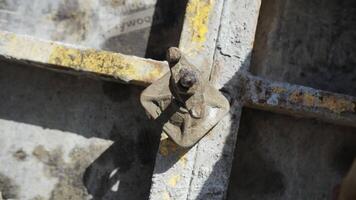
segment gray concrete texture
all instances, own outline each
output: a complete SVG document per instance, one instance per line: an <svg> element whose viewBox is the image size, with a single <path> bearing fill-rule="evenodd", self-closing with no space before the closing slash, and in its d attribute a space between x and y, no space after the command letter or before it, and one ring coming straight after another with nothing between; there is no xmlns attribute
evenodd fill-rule
<svg viewBox="0 0 356 200"><path fill-rule="evenodd" d="M142 199L148 198L155 157L160 137L161 129L149 120L139 102L141 88L48 71L23 65L0 62L0 144L2 148L0 152L0 191L4 199ZM15 0L0 0L0 29L31 36L79 45L158 59L163 59L167 46L177 46L186 1L133 1L109 0L102 1L70 0L39 1ZM154 26L137 26L135 30L125 33L119 31L122 19L135 18L139 12L139 17L152 16Z"/></svg>
<svg viewBox="0 0 356 200"><path fill-rule="evenodd" d="M26 34L40 38L100 49L124 53L125 54L161 59L165 58L165 52L168 47L174 46L178 46L181 28L185 10L186 0L177 1L169 0L57 0L30 0L0 0L0 29L21 34Z"/></svg>
<svg viewBox="0 0 356 200"><path fill-rule="evenodd" d="M4 198L29 199L148 199L156 150L159 140L160 128L147 119L138 101L141 88L51 72L27 66L0 62L0 147L0 190ZM248 109L243 109L227 199L329 199L333 186L339 183L356 153L356 129L332 125L312 120L307 120ZM355 95L355 42L356 4L351 0L263 0L252 57L251 72L271 79L307 85L312 87ZM184 7L183 3L171 3L176 1L158 1L161 12L171 14L157 28L137 30L125 35L111 35L99 36L101 27L97 13L110 13L111 6L120 5L121 0L103 1L46 1L0 0L0 19L1 29L30 34L38 37L83 45L97 48L162 59L167 46L176 46L179 36L178 32L181 16L173 11ZM217 44L221 60L237 60L242 67L248 65L250 53L238 54L229 45L238 49L242 40L234 39L248 36L226 34L230 30L223 30L227 40L235 40L230 43ZM212 176L206 175L208 183L201 188L218 188L221 183L213 183L222 167L218 163L213 170ZM231 135L235 134L238 124L238 111L234 110L231 118L233 123L226 122L226 127L231 126ZM234 26L233 20L222 20L232 24L232 33L243 32L247 25ZM60 5L69 5L73 12L81 15L62 14ZM236 70L232 69L231 74L224 74L222 83L226 86ZM204 193L201 199L223 195ZM44 13L55 13L53 18L42 17ZM242 17L238 12L227 16ZM110 18L115 20L116 15L112 14ZM82 18L91 21L82 23Z"/></svg>
<svg viewBox="0 0 356 200"><path fill-rule="evenodd" d="M243 109L242 116L228 194L228 199L275 199L291 200L298 199L329 200L334 187L340 183L341 179L346 173L356 155L356 128L337 126L314 120L308 120L248 109ZM251 70L254 74L274 80L294 83L356 96L356 70L355 66L356 58L355 52L356 30L356 3L351 0L340 1L332 0L286 0L263 0L262 4L252 56Z"/></svg>
<svg viewBox="0 0 356 200"><path fill-rule="evenodd" d="M0 129L2 150L0 154L0 189L4 198L27 199L41 198L46 199L88 199L89 194L97 199L124 199L129 197L133 199L142 199L148 195L153 164L160 133L160 129L150 122L141 108L138 101L141 90L137 88L67 75L26 66L20 66L1 62L0 72L1 97L0 114Z"/></svg>
<svg viewBox="0 0 356 200"><path fill-rule="evenodd" d="M356 60L356 2L351 0L345 0L341 1L333 0L297 0L293 1L271 0L264 0L261 9L258 27L251 66L251 71L255 74L274 80L309 86L314 88L356 96L356 70L355 66Z"/></svg>

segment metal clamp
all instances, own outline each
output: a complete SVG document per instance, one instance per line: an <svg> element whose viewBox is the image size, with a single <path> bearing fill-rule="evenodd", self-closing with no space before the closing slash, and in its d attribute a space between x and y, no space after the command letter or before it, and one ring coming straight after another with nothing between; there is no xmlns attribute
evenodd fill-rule
<svg viewBox="0 0 356 200"><path fill-rule="evenodd" d="M203 137L226 115L229 110L229 103L225 97L215 88L209 82L209 80L204 80L201 75L201 71L196 67L190 64L178 48L171 47L167 53L167 60L171 71L145 89L141 95L141 103L149 115L162 124L163 130L174 142L183 147L191 147Z"/></svg>

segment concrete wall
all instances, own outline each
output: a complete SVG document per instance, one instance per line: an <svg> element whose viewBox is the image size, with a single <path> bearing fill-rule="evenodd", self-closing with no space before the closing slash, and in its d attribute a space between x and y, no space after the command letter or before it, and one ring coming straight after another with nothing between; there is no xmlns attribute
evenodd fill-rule
<svg viewBox="0 0 356 200"><path fill-rule="evenodd" d="M47 71L22 65L0 62L0 146L0 190L4 198L33 199L136 199L146 199L150 188L153 163L159 139L160 129L147 119L138 101L140 88ZM228 199L329 199L333 186L339 183L356 153L356 139L353 134L356 130L315 121L287 117L266 112L244 109L229 189ZM262 7L252 59L252 72L271 79L285 81L355 95L355 44L355 3L351 0L340 1L334 0L264 0ZM0 28L43 38L160 59L164 57L165 48L178 44L180 26L185 1L158 1L151 15L157 16L157 26L133 31L128 34L115 33L115 21L119 16L115 9L123 4L121 0L89 1L50 1L0 0ZM213 184L213 178L206 184Z"/></svg>
<svg viewBox="0 0 356 200"><path fill-rule="evenodd" d="M229 190L228 199L274 199L292 200L303 199L327 200L331 198L333 188L340 182L356 155L356 130L352 128L336 126L314 120L307 120L289 117L256 110L244 109L240 126L234 164ZM347 94L356 95L356 50L356 3L351 0L340 1L334 0L263 0L252 58L252 73L274 80L289 82Z"/></svg>
<svg viewBox="0 0 356 200"><path fill-rule="evenodd" d="M138 101L141 89L122 85L67 75L26 66L21 66L1 62L0 67L0 144L2 148L0 155L0 190L4 198L29 199L86 199L91 195L98 198L113 199L125 199L129 197L133 199L143 199L148 195L156 150L159 139L160 129L148 120Z"/></svg>
<svg viewBox="0 0 356 200"><path fill-rule="evenodd" d="M90 199L148 199L154 162L161 131L155 124L149 121L139 102L139 98L142 88L58 73L23 65L0 62L0 147L0 191L5 199ZM0 0L0 29L52 40L141 56L162 59L168 46L176 46L179 40L181 24L186 1L178 1L94 0L53 0L49 1L35 0ZM151 24L139 26L129 32L121 33L120 28L123 22L145 16L150 16L153 20Z"/></svg>
<svg viewBox="0 0 356 200"><path fill-rule="evenodd" d="M356 62L356 2L351 0L345 0L341 1L333 0L264 0L262 4L252 61L252 72L259 75L275 80L299 84L325 90L353 95L356 96L356 70L355 66Z"/></svg>

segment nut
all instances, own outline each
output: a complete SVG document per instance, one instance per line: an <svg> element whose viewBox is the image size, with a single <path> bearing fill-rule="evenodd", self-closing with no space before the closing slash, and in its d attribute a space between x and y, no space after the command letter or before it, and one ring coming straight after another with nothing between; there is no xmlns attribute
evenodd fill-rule
<svg viewBox="0 0 356 200"><path fill-rule="evenodd" d="M181 69L179 73L180 77L180 78L179 82L181 86L185 88L189 88L193 86L194 84L198 82L197 74L194 71L186 69Z"/></svg>

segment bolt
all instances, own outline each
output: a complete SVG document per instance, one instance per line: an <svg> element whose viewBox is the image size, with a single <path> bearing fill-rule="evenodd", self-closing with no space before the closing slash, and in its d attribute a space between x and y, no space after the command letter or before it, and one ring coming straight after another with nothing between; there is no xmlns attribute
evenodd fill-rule
<svg viewBox="0 0 356 200"><path fill-rule="evenodd" d="M179 61L181 57L181 53L179 49L176 47L170 47L167 52L167 61L169 62L170 66L175 64Z"/></svg>
<svg viewBox="0 0 356 200"><path fill-rule="evenodd" d="M198 81L197 74L193 71L186 69L181 69L179 73L180 77L180 78L179 82L181 86L185 88L189 88L191 87Z"/></svg>

